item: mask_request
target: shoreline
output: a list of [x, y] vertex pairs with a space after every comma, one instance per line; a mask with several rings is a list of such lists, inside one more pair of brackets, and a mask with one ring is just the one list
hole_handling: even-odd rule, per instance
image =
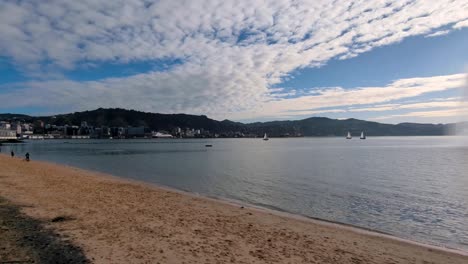
[[[160, 140], [164, 141], [177, 140], [212, 140], [235, 139], [243, 139], [262, 140], [262, 137], [199, 137], [169, 138], [149, 138], [139, 137], [137, 138], [55, 138], [33, 139], [18, 139], [14, 142], [6, 141], [0, 141], [0, 143], [9, 144], [16, 144], [32, 142], [49, 141], [79, 141], [97, 141], [101, 140], [112, 141], [124, 141], [133, 140], [137, 141], [148, 140]], [[373, 138], [395, 138], [408, 137], [412, 138], [417, 137], [466, 137], [466, 135], [456, 134], [433, 134], [429, 135], [376, 135], [366, 136], [366, 139]], [[269, 136], [269, 139], [302, 139], [306, 138], [325, 139], [335, 138], [340, 139], [347, 139], [343, 136], [333, 135], [331, 136], [292, 136], [288, 137], [274, 136]], [[353, 139], [359, 139], [359, 136], [353, 136], [352, 140]]]
[[[434, 256], [454, 258], [455, 262], [433, 262], [437, 263], [463, 263], [468, 261], [468, 252], [457, 249], [430, 245], [359, 227], [286, 212], [217, 197], [207, 197], [199, 194], [164, 186], [116, 176], [43, 161], [24, 162], [17, 158], [13, 159], [2, 154], [0, 158], [0, 166], [8, 168], [7, 172], [0, 172], [0, 195], [17, 204], [32, 204], [33, 208], [23, 208], [27, 216], [46, 220], [54, 215], [54, 210], [70, 213], [76, 220], [59, 224], [58, 233], [68, 235], [91, 256], [99, 262], [111, 258], [113, 262], [123, 263], [141, 258], [112, 257], [113, 250], [105, 249], [99, 246], [100, 250], [91, 249], [90, 245], [99, 244], [99, 239], [87, 239], [78, 233], [88, 229], [81, 224], [88, 222], [86, 210], [90, 210], [104, 222], [108, 221], [107, 215], [92, 211], [92, 203], [82, 206], [72, 199], [76, 196], [71, 195], [67, 206], [55, 200], [65, 200], [66, 192], [62, 193], [61, 188], [66, 188], [68, 184], [88, 185], [84, 189], [91, 191], [89, 195], [95, 199], [108, 197], [111, 201], [103, 200], [100, 209], [107, 209], [117, 217], [116, 221], [131, 229], [133, 223], [117, 218], [124, 218], [129, 216], [119, 211], [118, 201], [131, 203], [137, 210], [133, 218], [144, 217], [151, 222], [153, 218], [147, 218], [148, 207], [170, 215], [173, 210], [183, 212], [183, 217], [176, 215], [168, 217], [197, 225], [199, 229], [191, 230], [188, 225], [175, 225], [171, 231], [177, 233], [179, 228], [194, 232], [191, 236], [180, 239], [178, 243], [189, 250], [194, 248], [183, 243], [193, 240], [200, 242], [197, 249], [203, 251], [204, 246], [209, 245], [219, 251], [210, 241], [219, 241], [215, 244], [226, 244], [218, 236], [210, 237], [209, 233], [203, 234], [204, 227], [216, 232], [225, 233], [220, 237], [231, 236], [230, 242], [237, 245], [242, 254], [231, 254], [229, 247], [221, 250], [227, 256], [205, 252], [208, 260], [236, 260], [241, 263], [261, 263], [278, 261], [278, 258], [270, 258], [263, 253], [278, 246], [270, 241], [275, 237], [271, 233], [279, 227], [282, 232], [274, 232], [278, 236], [289, 238], [284, 233], [294, 236], [311, 238], [309, 229], [318, 229], [328, 234], [319, 239], [320, 244], [330, 244], [337, 248], [333, 252], [316, 256], [322, 251], [317, 252], [305, 244], [295, 248], [282, 245], [287, 250], [308, 252], [311, 258], [303, 259], [294, 259], [300, 263], [305, 263], [317, 258], [321, 261], [311, 263], [333, 263], [332, 259], [343, 258], [340, 263], [354, 263], [348, 255], [356, 255], [366, 263], [382, 263], [375, 260], [374, 253], [363, 249], [373, 247], [373, 243], [381, 243], [386, 247], [406, 247]], [[251, 250], [245, 251], [243, 243], [256, 244], [252, 241], [243, 241], [247, 235], [239, 228], [256, 226], [258, 238], [269, 237], [267, 245], [257, 245], [252, 248], [262, 248], [260, 253]], [[144, 197], [157, 201], [169, 196], [165, 202], [172, 206], [171, 208], [158, 208], [164, 206], [152, 204], [140, 199], [132, 200], [134, 195], [138, 196], [142, 191]], [[124, 230], [121, 231], [125, 238], [112, 241], [126, 247], [125, 241], [135, 243], [134, 239], [141, 237], [148, 238], [146, 233], [131, 234], [126, 238]], [[32, 196], [27, 194], [26, 190], [32, 190], [38, 187], [52, 192], [46, 195], [40, 192]], [[207, 216], [194, 216], [195, 211], [187, 203], [204, 211]], [[393, 250], [384, 249], [382, 253], [391, 255], [393, 260], [398, 257]], [[50, 200], [55, 205], [33, 201], [39, 197]], [[180, 255], [177, 249], [168, 247], [164, 252], [175, 253], [170, 255]], [[285, 257], [291, 260], [291, 253], [283, 252], [276, 257]], [[153, 254], [142, 256], [142, 259], [159, 259]], [[19, 187], [22, 191], [5, 188], [4, 184]], [[160, 221], [158, 225], [168, 225], [172, 229], [173, 222]], [[173, 263], [176, 258], [167, 257], [162, 262]], [[202, 234], [205, 241], [201, 242], [194, 238], [198, 234]], [[103, 230], [92, 230], [107, 236], [113, 236]], [[222, 228], [227, 222], [235, 232]], [[160, 241], [156, 238], [155, 245], [164, 244], [172, 241]], [[41, 181], [55, 184], [60, 188], [53, 188]], [[18, 178], [26, 172], [32, 174], [26, 178]], [[83, 190], [71, 190], [80, 197]], [[187, 261], [198, 260], [201, 254], [191, 254], [197, 256]], [[56, 176], [48, 176], [49, 171], [58, 172]], [[395, 263], [417, 263], [409, 261], [401, 261]], [[104, 186], [94, 188], [91, 183]], [[372, 250], [382, 251], [381, 247]], [[213, 223], [211, 217], [217, 218]], [[143, 226], [149, 222], [142, 221]], [[145, 231], [156, 231], [150, 228]], [[322, 232], [312, 233], [323, 235]], [[60, 192], [59, 196], [53, 192]], [[232, 217], [239, 221], [232, 221]], [[365, 246], [358, 246], [363, 242]], [[6, 166], [10, 163], [15, 166]]]
[[[151, 183], [133, 179], [129, 179], [109, 174], [103, 173], [102, 177], [109, 177], [115, 180], [119, 181], [119, 180], [152, 188], [164, 190], [198, 198], [210, 200], [214, 202], [222, 203], [230, 206], [243, 207], [249, 210], [253, 210], [278, 216], [280, 216], [321, 225], [348, 230], [354, 232], [376, 237], [381, 237], [430, 249], [444, 251], [468, 257], [468, 252], [458, 248], [449, 247], [441, 245], [436, 245], [397, 236], [387, 232], [340, 222], [324, 219], [286, 211], [279, 208], [269, 208], [265, 206], [252, 204], [233, 199], [223, 198], [225, 197], [208, 196], [186, 190], [177, 189], [169, 186], [160, 185], [155, 183]], [[89, 172], [93, 172], [88, 170], [77, 168], [79, 170], [83, 170]], [[75, 168], [77, 167], [69, 166], [71, 168]]]
[[[399, 237], [390, 233], [373, 229], [335, 221], [320, 218], [286, 211], [280, 208], [270, 208], [266, 206], [258, 205], [245, 202], [238, 200], [214, 196], [209, 196], [187, 190], [180, 189], [155, 183], [147, 182], [135, 179], [127, 178], [122, 177], [103, 172], [89, 170], [64, 164], [41, 160], [35, 160], [36, 163], [50, 164], [88, 173], [94, 174], [97, 176], [120, 182], [124, 184], [127, 183], [158, 190], [158, 189], [192, 197], [210, 200], [210, 201], [222, 203], [230, 206], [243, 207], [247, 209], [259, 211], [302, 221], [308, 221], [314, 224], [327, 225], [369, 235], [371, 236], [382, 237], [418, 246], [430, 248], [434, 250], [448, 251], [448, 252], [468, 257], [468, 251], [458, 248], [450, 247], [442, 245], [437, 245], [415, 240], [408, 238]], [[7, 154], [0, 153], [0, 156], [4, 155], [5, 157], [10, 158]]]
[[94, 171], [68, 165], [51, 162], [49, 161], [37, 160], [34, 162], [50, 164], [84, 172], [85, 173], [91, 173], [97, 176], [107, 178], [124, 183], [128, 183], [150, 188], [172, 192], [196, 198], [206, 199], [211, 201], [225, 204], [230, 206], [243, 207], [247, 209], [259, 211], [302, 221], [309, 221], [314, 224], [327, 225], [350, 230], [355, 232], [367, 234], [372, 236], [383, 237], [419, 246], [426, 247], [436, 250], [448, 251], [452, 253], [468, 256], [468, 252], [458, 248], [449, 247], [441, 245], [436, 245], [397, 236], [390, 233], [373, 229], [335, 221], [305, 215], [286, 211], [279, 208], [270, 208], [266, 206], [252, 204], [238, 200], [214, 196], [208, 196], [198, 193], [172, 187], [130, 178], [126, 178], [98, 171]]

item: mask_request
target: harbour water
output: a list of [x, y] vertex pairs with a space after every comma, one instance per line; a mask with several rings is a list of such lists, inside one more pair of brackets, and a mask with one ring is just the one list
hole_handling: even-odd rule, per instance
[[[1, 152], [8, 153], [12, 150], [20, 157], [29, 151], [32, 159], [44, 160], [112, 174], [118, 176], [167, 186], [208, 196], [234, 200], [246, 203], [380, 231], [400, 237], [430, 244], [468, 250], [468, 143], [460, 137], [371, 137], [366, 140], [337, 138], [306, 138], [272, 139], [265, 141], [258, 139], [221, 139], [97, 140], [59, 140], [31, 141], [24, 144], [1, 145]], [[204, 146], [211, 143], [210, 149]]]

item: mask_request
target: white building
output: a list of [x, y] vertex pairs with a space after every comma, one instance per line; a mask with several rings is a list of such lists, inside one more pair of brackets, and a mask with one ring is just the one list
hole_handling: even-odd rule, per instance
[[21, 134], [22, 132], [22, 128], [20, 123], [18, 121], [16, 128], [16, 134]]
[[15, 130], [0, 129], [0, 140], [17, 139], [16, 132]]
[[9, 130], [11, 129], [11, 124], [4, 121], [1, 121], [0, 124], [0, 129]]
[[170, 134], [169, 134], [162, 132], [152, 132], [152, 137], [155, 138], [172, 138], [174, 137]]

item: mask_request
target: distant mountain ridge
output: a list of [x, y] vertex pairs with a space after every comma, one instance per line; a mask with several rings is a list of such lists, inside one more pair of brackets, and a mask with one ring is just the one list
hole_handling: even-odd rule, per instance
[[184, 128], [204, 129], [219, 134], [236, 132], [260, 136], [267, 132], [271, 137], [288, 136], [344, 136], [349, 131], [356, 136], [364, 130], [368, 136], [406, 136], [443, 135], [452, 132], [455, 124], [423, 124], [413, 123], [389, 124], [353, 119], [340, 120], [321, 117], [312, 117], [300, 120], [285, 121], [258, 122], [245, 124], [228, 120], [219, 121], [211, 119], [204, 115], [170, 114], [151, 113], [117, 108], [107, 109], [100, 108], [95, 110], [50, 116], [31, 116], [19, 114], [0, 114], [0, 120], [19, 120], [32, 123], [40, 120], [47, 124], [58, 125], [75, 125], [79, 126], [82, 122], [86, 122], [90, 125], [98, 127], [103, 126], [113, 127], [144, 126], [154, 130], [171, 130], [177, 127]]

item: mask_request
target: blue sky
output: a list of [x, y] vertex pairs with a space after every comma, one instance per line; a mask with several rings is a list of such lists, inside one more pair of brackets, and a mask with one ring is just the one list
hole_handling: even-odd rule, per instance
[[5, 84], [10, 83], [21, 82], [27, 79], [20, 71], [16, 69], [16, 68], [12, 63], [10, 59], [5, 57], [0, 57], [0, 76], [1, 76], [0, 80], [0, 84]]
[[364, 86], [383, 86], [394, 80], [415, 77], [425, 77], [454, 74], [463, 72], [468, 64], [468, 29], [462, 29], [443, 36], [429, 38], [424, 36], [409, 37], [398, 43], [391, 45], [377, 48], [354, 58], [343, 60], [334, 59], [328, 62], [325, 66], [318, 68], [299, 69], [291, 73], [292, 79], [277, 86], [290, 87], [296, 89], [310, 88], [312, 86], [324, 87], [331, 86], [338, 86], [349, 88]]
[[[331, 4], [326, 1], [293, 3], [287, 0], [277, 1], [226, 2], [216, 5], [206, 1], [184, 3], [167, 1], [156, 1], [150, 5], [141, 1], [114, 1], [89, 0], [82, 3], [71, 1], [44, 1], [40, 4], [11, 1], [0, 3], [0, 102], [0, 111], [33, 114], [51, 114], [94, 109], [100, 107], [121, 107], [153, 112], [203, 114], [218, 119], [229, 119], [248, 122], [323, 116], [334, 118], [357, 118], [389, 123], [408, 122], [423, 122], [444, 123], [464, 120], [468, 107], [463, 98], [468, 60], [468, 4], [464, 1], [430, 3], [426, 1], [395, 1], [391, 3], [340, 1]], [[211, 12], [217, 15], [205, 16]]]

